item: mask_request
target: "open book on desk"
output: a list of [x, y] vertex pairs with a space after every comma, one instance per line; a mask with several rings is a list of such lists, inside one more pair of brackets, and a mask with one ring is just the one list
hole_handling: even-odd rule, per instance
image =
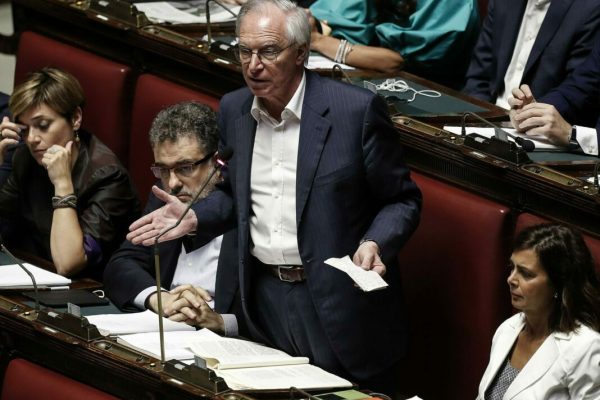
[[[33, 285], [31, 279], [27, 273], [21, 269], [19, 265], [14, 264], [0, 266], [0, 290], [27, 289], [33, 289]], [[55, 273], [51, 272], [28, 263], [23, 263], [23, 266], [31, 272], [35, 278], [38, 289], [68, 289], [68, 285], [71, 285], [71, 280]]]
[[205, 362], [206, 367], [214, 370], [218, 376], [222, 377], [230, 388], [236, 390], [274, 390], [287, 389], [293, 386], [303, 389], [322, 389], [348, 387], [353, 386], [350, 382], [309, 363], [309, 359], [305, 357], [293, 357], [282, 351], [271, 348], [258, 343], [238, 339], [221, 337], [212, 333], [196, 337], [189, 344], [192, 351], [195, 355]]
[[[183, 332], [177, 331], [165, 332], [165, 347], [166, 359], [176, 359], [186, 364], [195, 363], [198, 367], [213, 369], [218, 376], [223, 378], [231, 389], [238, 390], [286, 390], [293, 386], [303, 389], [323, 389], [352, 387], [350, 382], [309, 364], [308, 357], [293, 357], [281, 351], [256, 343], [244, 340], [222, 337], [207, 329], [197, 331]], [[122, 344], [159, 359], [160, 349], [159, 336], [157, 332], [150, 332], [118, 336], [117, 341]]]

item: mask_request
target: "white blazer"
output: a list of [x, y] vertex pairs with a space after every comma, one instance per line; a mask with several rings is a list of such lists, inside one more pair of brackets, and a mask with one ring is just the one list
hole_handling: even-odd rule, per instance
[[[568, 334], [556, 332], [549, 335], [516, 377], [505, 393], [503, 400], [600, 400], [600, 333], [596, 332], [586, 326], [582, 326], [576, 331]], [[524, 325], [524, 315], [519, 313], [504, 321], [497, 330], [492, 341], [490, 360], [480, 383], [477, 400], [483, 400], [485, 392], [502, 366]]]

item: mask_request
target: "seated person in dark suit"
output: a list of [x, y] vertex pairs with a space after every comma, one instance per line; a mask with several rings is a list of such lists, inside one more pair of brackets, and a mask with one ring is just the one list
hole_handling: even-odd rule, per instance
[[518, 131], [533, 135], [543, 135], [551, 142], [555, 144], [581, 150], [587, 154], [598, 155], [598, 134], [600, 130], [600, 38], [588, 58], [558, 87], [536, 101], [533, 92], [527, 84], [512, 90], [513, 97], [508, 100], [511, 107], [511, 121]]
[[122, 241], [129, 224], [139, 213], [139, 202], [127, 172], [113, 153], [93, 135], [82, 130], [84, 94], [79, 82], [70, 74], [56, 68], [45, 68], [32, 74], [13, 90], [9, 104], [14, 123], [4, 118], [0, 124], [0, 166], [4, 161], [5, 151], [12, 146], [18, 145], [12, 160], [12, 172], [0, 189], [0, 217], [8, 230], [4, 237], [7, 246], [17, 248], [25, 253], [51, 261], [59, 274], [68, 276], [83, 275], [100, 279], [106, 261]]
[[487, 15], [470, 63], [465, 86], [463, 92], [505, 108], [509, 108], [508, 101], [512, 88], [525, 84], [529, 85], [538, 97], [544, 95], [553, 88], [561, 84], [572, 71], [583, 62], [591, 50], [600, 28], [600, 0], [567, 0], [561, 1], [539, 0], [490, 0]]
[[[199, 247], [197, 237], [189, 236], [159, 244], [161, 268], [161, 282], [166, 289], [162, 292], [163, 313], [171, 319], [210, 329], [229, 336], [238, 335], [237, 321], [234, 315], [226, 313], [233, 308], [238, 285], [235, 231], [231, 231]], [[149, 134], [155, 162], [151, 169], [155, 176], [161, 180], [162, 187], [183, 203], [189, 203], [204, 183], [215, 166], [218, 138], [215, 113], [207, 106], [192, 101], [174, 105], [160, 112], [153, 122]], [[154, 269], [153, 248], [125, 241], [112, 257], [106, 269], [104, 277], [105, 290], [112, 301], [121, 309], [150, 309], [156, 312], [158, 308]], [[151, 192], [144, 214], [149, 213], [163, 206], [163, 202]], [[217, 172], [200, 197], [205, 197], [221, 178]]]

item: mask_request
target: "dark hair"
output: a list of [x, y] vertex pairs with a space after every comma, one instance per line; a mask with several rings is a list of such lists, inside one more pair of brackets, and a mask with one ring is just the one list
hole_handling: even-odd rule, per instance
[[10, 98], [9, 105], [10, 110], [14, 118], [18, 120], [23, 113], [32, 108], [45, 104], [56, 112], [61, 115], [70, 123], [78, 107], [83, 107], [85, 100], [84, 94], [80, 84], [74, 76], [60, 69], [48, 67], [31, 73], [27, 76], [26, 80], [16, 86]]
[[531, 249], [535, 251], [541, 265], [546, 272], [558, 296], [555, 302], [554, 308], [550, 316], [549, 326], [553, 331], [570, 332], [576, 329], [580, 322], [597, 331], [600, 331], [600, 284], [591, 254], [579, 232], [565, 225], [551, 223], [532, 226], [523, 230], [517, 237], [513, 248], [513, 252]]
[[153, 121], [149, 133], [150, 144], [153, 148], [158, 144], [168, 141], [176, 142], [180, 137], [191, 137], [196, 139], [200, 147], [207, 154], [217, 152], [218, 138], [216, 119], [216, 115], [214, 111], [206, 105], [195, 102], [189, 101], [178, 103], [160, 111]]

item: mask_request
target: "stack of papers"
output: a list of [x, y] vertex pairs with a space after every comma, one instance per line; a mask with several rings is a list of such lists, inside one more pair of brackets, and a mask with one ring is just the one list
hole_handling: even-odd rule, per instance
[[[0, 266], [0, 289], [33, 289], [32, 281], [28, 274], [20, 268], [20, 266], [15, 264]], [[70, 279], [27, 263], [23, 263], [23, 265], [28, 271], [32, 273], [35, 278], [38, 288], [62, 288], [67, 289], [71, 283]]]
[[[136, 313], [110, 314], [92, 315], [87, 317], [88, 321], [96, 326], [104, 336], [113, 335], [113, 336], [145, 332], [159, 332], [158, 319], [158, 315], [150, 310], [145, 310], [147, 311]], [[195, 331], [195, 328], [182, 322], [175, 322], [163, 317], [163, 328], [165, 332], [170, 331]]]

